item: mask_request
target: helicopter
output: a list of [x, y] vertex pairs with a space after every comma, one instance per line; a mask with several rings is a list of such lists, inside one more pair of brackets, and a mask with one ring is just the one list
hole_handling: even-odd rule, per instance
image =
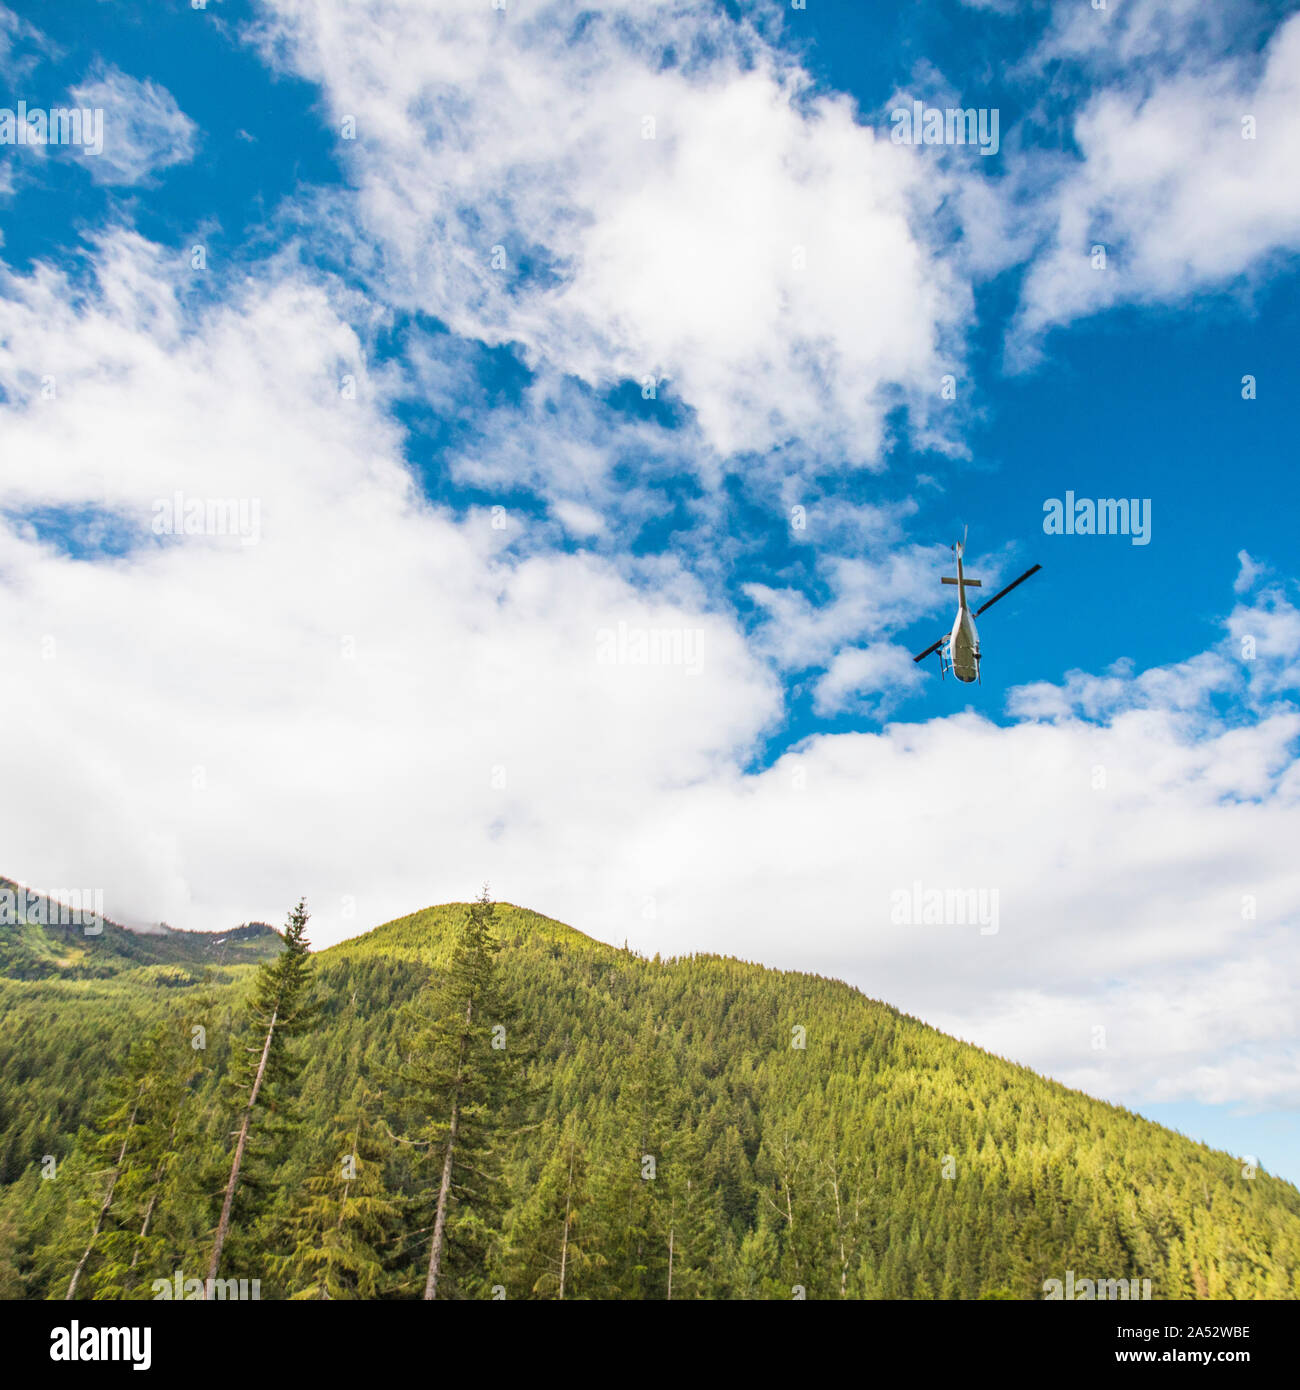
[[980, 681], [981, 650], [974, 619], [1042, 568], [1040, 564], [1036, 564], [984, 603], [972, 614], [967, 604], [966, 591], [967, 587], [981, 587], [981, 580], [965, 577], [963, 562], [968, 527], [961, 541], [953, 544], [957, 571], [956, 577], [943, 576], [942, 583], [957, 585], [960, 606], [950, 631], [913, 658], [917, 664], [936, 651], [939, 656], [941, 679], [951, 670], [958, 681], [969, 683]]

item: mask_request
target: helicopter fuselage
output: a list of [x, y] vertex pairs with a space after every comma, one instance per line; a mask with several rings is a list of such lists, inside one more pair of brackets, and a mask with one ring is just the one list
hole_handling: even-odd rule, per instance
[[980, 652], [978, 634], [974, 620], [967, 606], [963, 603], [958, 612], [949, 637], [949, 659], [953, 673], [958, 680], [967, 683], [974, 683], [979, 677]]
[[979, 677], [980, 650], [977, 629], [966, 599], [966, 586], [979, 582], [965, 580], [962, 547], [956, 547], [957, 584], [959, 602], [958, 611], [948, 640], [948, 656], [952, 671], [958, 680], [967, 683], [974, 683]]

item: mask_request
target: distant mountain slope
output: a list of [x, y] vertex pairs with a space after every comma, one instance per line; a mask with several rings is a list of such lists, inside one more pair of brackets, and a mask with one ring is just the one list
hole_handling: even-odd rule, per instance
[[71, 921], [67, 907], [43, 895], [33, 895], [16, 883], [0, 877], [0, 905], [20, 904], [27, 920], [17, 925], [0, 924], [0, 976], [29, 980], [55, 977], [69, 979], [106, 978], [126, 970], [153, 966], [198, 967], [256, 962], [280, 950], [280, 935], [266, 924], [245, 924], [221, 933], [191, 932], [162, 927], [136, 932], [104, 917], [99, 931], [86, 932], [84, 925]]
[[[588, 1260], [571, 1284], [571, 1297], [662, 1298], [673, 1248], [674, 1297], [809, 1298], [1041, 1297], [1047, 1279], [1150, 1279], [1152, 1298], [1300, 1298], [1300, 1191], [1147, 1121], [946, 1036], [840, 982], [707, 955], [661, 962], [605, 945], [543, 915], [498, 904], [501, 970], [520, 1007], [508, 1044], [529, 1052], [540, 1113], [509, 1147], [510, 1230], [525, 1230], [567, 1125], [582, 1143], [590, 1182], [582, 1220]], [[249, 967], [208, 970], [203, 986], [159, 989], [136, 961], [103, 979], [0, 981], [0, 1173], [12, 1185], [0, 1215], [20, 1227], [43, 1190], [34, 1166], [43, 1153], [66, 1154], [102, 1083], [148, 1020], [166, 1015], [208, 1027], [208, 1072], [194, 1100], [214, 1146], [229, 1132], [215, 1101]], [[317, 987], [324, 1007], [317, 1031], [305, 1042], [298, 1133], [273, 1185], [286, 1204], [323, 1157], [331, 1118], [364, 1081], [377, 1088], [398, 1052], [400, 1009], [441, 965], [465, 904], [422, 910], [317, 953]], [[507, 1241], [492, 1279], [525, 1298]], [[400, 1260], [419, 1257], [419, 1231], [395, 1256], [395, 1292], [409, 1288]], [[399, 1152], [388, 1180], [396, 1192], [407, 1190], [412, 1157]], [[19, 1278], [48, 1293], [34, 1256], [16, 1261]], [[53, 1214], [25, 1240], [48, 1240]]]

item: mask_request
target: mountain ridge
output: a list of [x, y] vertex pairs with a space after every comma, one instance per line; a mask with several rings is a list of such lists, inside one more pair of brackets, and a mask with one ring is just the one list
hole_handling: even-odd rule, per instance
[[[129, 927], [96, 913], [92, 922], [77, 920], [92, 909], [70, 904], [0, 876], [0, 891], [6, 906], [6, 922], [0, 926], [0, 976], [29, 980], [55, 977], [67, 979], [107, 978], [126, 970], [151, 966], [197, 967], [262, 960], [279, 950], [280, 934], [266, 923], [248, 923], [217, 933], [190, 931], [160, 924], [160, 928], [142, 929]], [[17, 909], [18, 921], [10, 924], [7, 916]]]

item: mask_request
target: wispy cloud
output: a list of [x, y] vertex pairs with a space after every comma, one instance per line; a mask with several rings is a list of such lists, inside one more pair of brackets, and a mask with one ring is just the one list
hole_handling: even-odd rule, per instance
[[73, 100], [81, 107], [104, 111], [104, 148], [96, 158], [85, 161], [85, 166], [97, 183], [119, 186], [137, 185], [158, 171], [192, 159], [198, 129], [165, 88], [150, 80], [138, 80], [111, 66], [100, 64], [72, 93]]
[[[1300, 146], [1300, 15], [1279, 26], [1261, 52], [1222, 52], [1229, 35], [1240, 36], [1228, 19], [1229, 7], [1128, 5], [1108, 23], [1084, 7], [1072, 7], [1072, 20], [1044, 42], [1043, 58], [1071, 53], [1096, 85], [1071, 122], [1077, 158], [1055, 164], [1044, 183], [1028, 180], [1017, 194], [1029, 202], [1024, 216], [1047, 220], [1046, 242], [1027, 270], [1017, 331], [1023, 348], [1045, 329], [1125, 303], [1178, 303], [1199, 291], [1224, 288], [1266, 267], [1271, 257], [1300, 251], [1300, 182], [1294, 176], [1295, 152]], [[1192, 41], [1210, 34], [1209, 47]]]

